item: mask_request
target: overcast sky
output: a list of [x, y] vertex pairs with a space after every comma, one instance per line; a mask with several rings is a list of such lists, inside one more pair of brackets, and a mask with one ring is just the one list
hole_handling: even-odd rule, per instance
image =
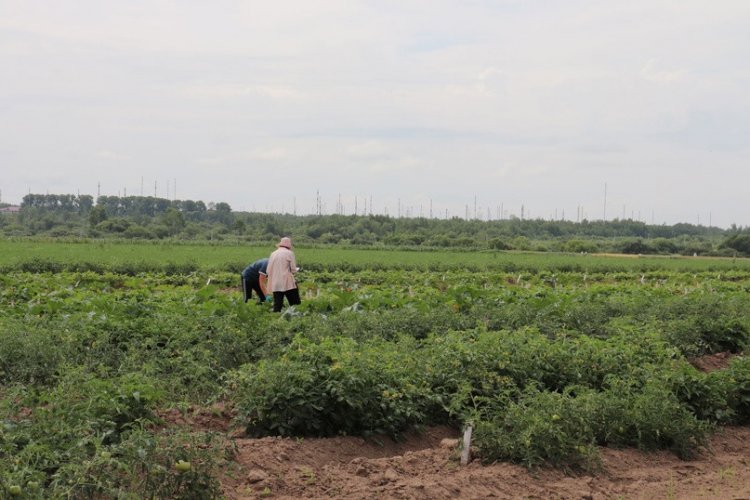
[[27, 192], [147, 195], [228, 203], [236, 210], [314, 212], [318, 191], [325, 213], [336, 212], [340, 197], [345, 213], [367, 212], [408, 215], [441, 216], [514, 216], [575, 219], [633, 218], [656, 224], [682, 222], [750, 226], [750, 3], [746, 0], [494, 0], [343, 0], [257, 1], [203, 0], [0, 0], [0, 188], [3, 202], [18, 203]]

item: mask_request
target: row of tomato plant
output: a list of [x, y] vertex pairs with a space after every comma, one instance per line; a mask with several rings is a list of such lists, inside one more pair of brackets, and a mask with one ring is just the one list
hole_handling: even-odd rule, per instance
[[[217, 435], [165, 427], [158, 416], [163, 408], [226, 401], [236, 409], [236, 424], [254, 435], [390, 434], [396, 436], [414, 426], [473, 423], [483, 460], [513, 460], [532, 466], [548, 463], [568, 467], [596, 468], [598, 445], [672, 449], [684, 457], [699, 451], [713, 427], [750, 421], [750, 364], [744, 354], [750, 341], [749, 275], [741, 270], [692, 273], [670, 271], [510, 272], [451, 269], [425, 270], [364, 269], [356, 272], [334, 269], [304, 270], [299, 279], [304, 303], [277, 316], [266, 306], [240, 300], [237, 272], [188, 269], [181, 272], [114, 272], [107, 270], [36, 272], [13, 270], [0, 276], [0, 482], [3, 488], [33, 498], [51, 496], [219, 496], [218, 473], [231, 460]], [[708, 374], [691, 367], [690, 357], [726, 351], [737, 356], [727, 369]], [[191, 462], [190, 470], [179, 470], [175, 464]]]

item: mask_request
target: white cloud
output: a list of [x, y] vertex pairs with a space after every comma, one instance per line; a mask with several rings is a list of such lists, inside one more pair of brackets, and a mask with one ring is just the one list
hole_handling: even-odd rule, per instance
[[647, 80], [656, 82], [662, 84], [668, 84], [679, 83], [685, 79], [687, 72], [686, 70], [667, 69], [656, 59], [650, 59], [642, 68], [640, 72], [641, 77]]
[[227, 161], [223, 158], [219, 157], [207, 157], [203, 158], [197, 158], [195, 161], [196, 164], [208, 166], [216, 166], [224, 164]]
[[204, 84], [186, 86], [178, 89], [177, 94], [183, 98], [194, 99], [203, 99], [207, 100], [216, 99], [233, 99], [251, 97], [266, 97], [274, 99], [298, 99], [304, 95], [299, 90], [287, 85], [260, 85], [238, 84]]
[[268, 148], [260, 148], [253, 151], [248, 155], [248, 159], [253, 160], [260, 160], [264, 161], [277, 162], [290, 159], [291, 156], [289, 151], [282, 147], [270, 147]]
[[99, 159], [106, 160], [119, 160], [127, 158], [127, 156], [123, 155], [111, 150], [106, 149], [102, 149], [95, 152], [95, 157]]

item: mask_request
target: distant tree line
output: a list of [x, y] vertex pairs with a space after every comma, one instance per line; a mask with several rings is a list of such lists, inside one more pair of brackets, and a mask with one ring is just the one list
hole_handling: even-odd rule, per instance
[[93, 197], [89, 195], [51, 194], [42, 195], [38, 194], [28, 194], [23, 199], [21, 207], [30, 210], [49, 211], [61, 213], [74, 213], [83, 214], [88, 212], [93, 206]]
[[300, 244], [426, 248], [469, 248], [474, 249], [585, 252], [613, 252], [635, 254], [732, 255], [750, 256], [750, 227], [724, 229], [684, 223], [669, 225], [651, 225], [631, 219], [604, 221], [574, 221], [512, 218], [492, 221], [468, 220], [456, 217], [448, 219], [391, 217], [384, 215], [303, 215], [233, 212], [229, 204], [187, 200], [175, 200], [146, 196], [99, 196], [96, 201], [88, 195], [29, 194], [23, 198], [20, 213], [0, 215], [0, 234], [7, 236], [46, 236], [50, 237], [201, 240], [264, 243], [273, 243], [284, 235], [290, 235]]

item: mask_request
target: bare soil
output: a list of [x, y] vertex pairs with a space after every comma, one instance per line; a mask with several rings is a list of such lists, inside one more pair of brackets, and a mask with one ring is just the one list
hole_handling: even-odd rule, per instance
[[730, 362], [737, 355], [727, 352], [720, 352], [722, 353], [711, 354], [691, 359], [690, 362], [696, 369], [706, 372], [710, 372], [723, 369], [729, 366]]
[[644, 453], [631, 449], [617, 450], [602, 448], [603, 470], [595, 475], [568, 475], [559, 470], [545, 469], [533, 472], [509, 463], [482, 464], [476, 459], [463, 467], [459, 463], [457, 431], [439, 426], [411, 436], [399, 444], [387, 439], [380, 442], [368, 441], [358, 437], [339, 437], [323, 439], [289, 439], [285, 438], [235, 439], [237, 467], [223, 481], [224, 494], [231, 499], [275, 498], [412, 499], [485, 498], [584, 499], [750, 499], [750, 427], [723, 428], [713, 438], [709, 449], [693, 461], [682, 461], [669, 452]]
[[252, 439], [231, 428], [231, 410], [221, 405], [210, 408], [191, 408], [186, 412], [172, 410], [161, 414], [166, 423], [198, 430], [225, 433], [235, 451], [234, 459], [222, 480], [223, 493], [230, 500], [265, 498], [292, 499], [310, 498], [373, 499], [525, 498], [532, 499], [750, 499], [750, 427], [725, 427], [716, 432], [705, 450], [693, 460], [684, 461], [667, 451], [646, 453], [638, 450], [601, 448], [602, 470], [595, 474], [570, 474], [560, 470], [548, 468], [531, 471], [517, 465], [502, 462], [486, 465], [474, 458], [465, 466], [460, 465], [459, 431], [450, 427], [434, 427], [410, 434], [400, 443], [387, 438], [365, 439], [361, 437], [345, 436], [326, 438], [289, 438], [271, 437]]

